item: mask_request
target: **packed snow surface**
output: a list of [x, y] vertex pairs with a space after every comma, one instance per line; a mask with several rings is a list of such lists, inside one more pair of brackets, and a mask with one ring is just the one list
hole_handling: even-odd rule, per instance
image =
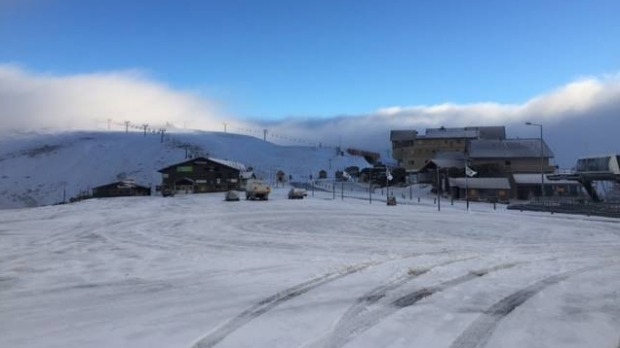
[[443, 203], [439, 212], [429, 196], [418, 200], [398, 195], [398, 206], [387, 206], [378, 193], [372, 202], [316, 191], [303, 200], [286, 200], [287, 188], [275, 189], [268, 201], [225, 202], [222, 194], [88, 200], [73, 204], [0, 211], [0, 347], [335, 347], [603, 347], [616, 348], [620, 339], [620, 227], [619, 220], [509, 211], [476, 202], [468, 212], [462, 203]]

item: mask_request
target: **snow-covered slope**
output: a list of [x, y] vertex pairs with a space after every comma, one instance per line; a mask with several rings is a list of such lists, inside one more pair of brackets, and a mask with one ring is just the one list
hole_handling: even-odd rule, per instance
[[431, 198], [388, 206], [383, 202], [337, 197], [318, 191], [302, 200], [287, 200], [285, 187], [276, 188], [268, 201], [225, 202], [223, 193], [161, 197], [135, 197], [88, 200], [74, 204], [0, 211], [0, 347], [38, 348], [181, 347], [357, 348], [404, 347], [454, 348], [494, 347], [511, 348], [536, 347], [556, 348], [617, 347], [620, 337], [620, 231], [617, 219], [530, 213], [499, 209], [485, 203], [473, 203], [467, 211], [464, 203], [446, 204], [439, 212]]
[[88, 191], [93, 187], [106, 184], [126, 178], [134, 178], [137, 183], [147, 186], [154, 186], [160, 183], [160, 176], [157, 170], [186, 159], [186, 154], [202, 155], [239, 162], [252, 167], [259, 176], [268, 179], [279, 170], [293, 176], [293, 180], [304, 180], [311, 174], [316, 175], [322, 168], [333, 175], [333, 171], [353, 165], [364, 167], [369, 164], [361, 157], [339, 156], [336, 148], [291, 146], [281, 146], [252, 137], [236, 134], [212, 132], [194, 132], [166, 134], [163, 143], [159, 134], [131, 132], [71, 132], [44, 134], [14, 134], [3, 139], [0, 143], [0, 208], [13, 208], [52, 204]]

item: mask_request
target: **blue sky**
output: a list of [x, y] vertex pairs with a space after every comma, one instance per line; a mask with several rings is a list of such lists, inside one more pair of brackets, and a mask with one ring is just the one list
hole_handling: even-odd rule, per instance
[[620, 105], [620, 0], [608, 0], [464, 1], [266, 0], [176, 1], [0, 0], [0, 130], [39, 129], [105, 129], [110, 118], [116, 126], [126, 121], [173, 129], [224, 130], [261, 137], [268, 128], [270, 142], [301, 144], [339, 144], [386, 153], [390, 147], [389, 133], [395, 129], [415, 129], [423, 134], [425, 128], [506, 125], [508, 137], [538, 138], [538, 131], [524, 122], [544, 123], [545, 139], [554, 151], [556, 163], [568, 168], [581, 155], [619, 153]]
[[599, 76], [620, 71], [620, 0], [572, 1], [549, 0], [529, 1], [282, 1], [122, 1], [0, 0], [0, 62], [16, 64], [38, 72], [65, 75], [137, 69], [174, 89], [189, 91], [221, 103], [227, 111], [241, 118], [271, 120], [289, 117], [328, 117], [369, 113], [384, 107], [451, 103], [464, 104], [482, 102], [516, 104], [585, 76]]

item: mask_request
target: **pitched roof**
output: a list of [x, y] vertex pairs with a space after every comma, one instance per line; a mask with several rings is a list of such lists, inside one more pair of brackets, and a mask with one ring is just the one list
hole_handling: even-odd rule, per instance
[[[479, 139], [475, 140], [472, 140], [469, 145], [469, 158], [541, 158], [541, 151], [540, 149], [541, 143], [540, 139], [510, 139], [500, 140]], [[543, 140], [543, 158], [549, 158], [554, 157], [554, 154]]]
[[246, 171], [246, 167], [243, 163], [227, 160], [213, 158], [209, 158], [209, 160], [238, 170], [241, 171]]
[[479, 139], [504, 139], [506, 138], [504, 126], [486, 126], [484, 127], [472, 127], [450, 128], [440, 127], [442, 128], [430, 128], [426, 129], [425, 138], [456, 138]]
[[157, 172], [163, 172], [175, 167], [186, 165], [192, 163], [196, 161], [211, 161], [240, 171], [244, 171], [246, 167], [242, 163], [225, 160], [219, 159], [214, 158], [196, 157], [183, 162], [177, 163], [161, 169]]
[[418, 134], [416, 130], [392, 130], [390, 133], [390, 141], [404, 141], [413, 140], [417, 137], [417, 133]]
[[430, 139], [431, 138], [463, 138], [476, 139], [479, 137], [479, 133], [477, 129], [453, 128], [439, 128], [435, 129], [426, 129], [426, 132], [424, 138]]
[[122, 180], [124, 181], [120, 181], [107, 184], [98, 186], [91, 188], [94, 190], [109, 188], [115, 187], [134, 188], [150, 189], [150, 187], [148, 186], [141, 185], [137, 184], [132, 180]]
[[435, 169], [437, 166], [441, 169], [448, 168], [456, 168], [461, 169], [465, 167], [465, 158], [463, 153], [459, 152], [441, 152], [436, 154], [434, 158], [428, 161], [419, 171], [421, 172], [425, 172], [431, 169]]

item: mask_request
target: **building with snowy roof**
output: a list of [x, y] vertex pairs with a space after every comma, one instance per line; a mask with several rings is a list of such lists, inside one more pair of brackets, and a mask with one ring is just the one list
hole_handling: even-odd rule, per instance
[[169, 166], [157, 171], [162, 174], [162, 182], [158, 189], [165, 195], [189, 193], [224, 192], [233, 189], [240, 189], [240, 174], [245, 171], [245, 166], [240, 163], [219, 159], [202, 157], [198, 157], [186, 161]]
[[[559, 195], [578, 195], [579, 188], [567, 183], [550, 183], [542, 179], [544, 174], [553, 174], [556, 170], [556, 166], [552, 164], [553, 152], [543, 139], [506, 139], [505, 126], [493, 127], [434, 128], [426, 130], [425, 135], [418, 135], [417, 131], [395, 130], [390, 133], [393, 149], [393, 157], [408, 171], [413, 182], [429, 182], [442, 191], [449, 191], [459, 199], [464, 191], [468, 191], [471, 197], [487, 198], [492, 197], [501, 201], [511, 198], [518, 198], [540, 196], [544, 187], [544, 196]], [[476, 173], [476, 178], [472, 178], [471, 187], [467, 187], [469, 181], [465, 180], [466, 166], [471, 171]]]
[[472, 166], [494, 166], [496, 171], [504, 173], [541, 173], [541, 159], [544, 173], [554, 173], [555, 167], [551, 163], [554, 154], [545, 142], [538, 139], [503, 139], [499, 140], [477, 139], [469, 142], [468, 155], [469, 159]]
[[390, 134], [390, 140], [392, 144], [392, 157], [398, 162], [399, 166], [410, 172], [418, 172], [431, 160], [439, 153], [448, 152], [455, 152], [466, 153], [470, 141], [481, 139], [496, 140], [501, 140], [506, 138], [505, 126], [492, 126], [490, 127], [473, 127], [451, 128], [442, 127], [438, 128], [430, 128], [426, 129], [425, 135], [419, 135], [417, 131], [413, 130], [393, 130]]
[[132, 196], [151, 196], [151, 188], [148, 186], [140, 185], [136, 183], [132, 180], [124, 180], [99, 186], [92, 188], [92, 197], [95, 198], [119, 197]]

